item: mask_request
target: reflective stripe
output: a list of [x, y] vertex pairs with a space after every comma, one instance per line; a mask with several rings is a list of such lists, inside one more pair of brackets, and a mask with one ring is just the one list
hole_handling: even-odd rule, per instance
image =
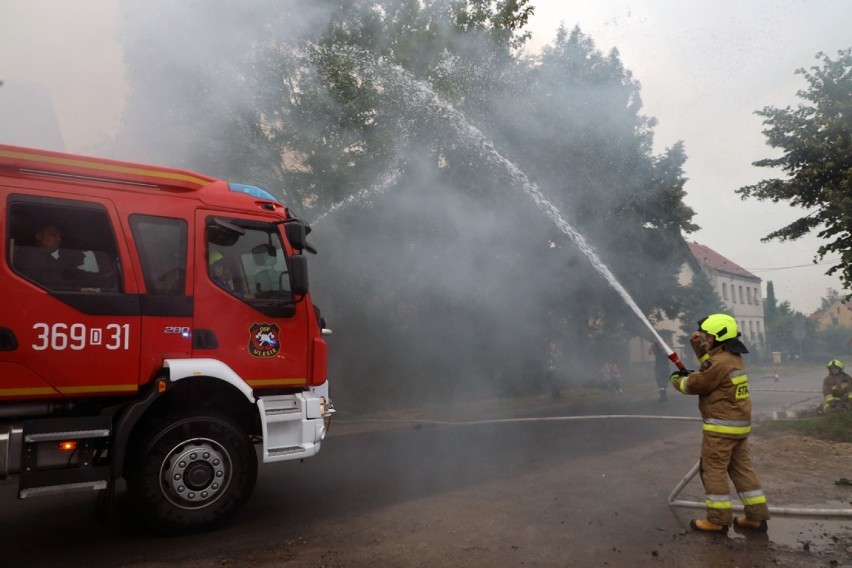
[[740, 427], [746, 427], [750, 426], [750, 420], [733, 420], [711, 419], [704, 419], [705, 424], [709, 424], [721, 426]]
[[832, 395], [827, 395], [825, 398], [825, 402], [831, 402], [839, 400], [838, 398]]
[[743, 370], [736, 370], [738, 371], [733, 371], [729, 374], [729, 378], [735, 387], [735, 400], [740, 401], [749, 398], [749, 390], [747, 382], [747, 373]]
[[677, 386], [678, 390], [685, 394], [689, 394], [687, 392], [687, 386], [688, 378], [690, 377], [682, 377]]
[[703, 356], [699, 357], [699, 362], [703, 363], [704, 362], [708, 360], [710, 356], [708, 355], [710, 354], [705, 353]]
[[726, 434], [739, 435], [750, 434], [750, 421], [740, 421], [711, 419], [704, 419], [703, 430], [707, 432], [712, 432]]
[[706, 507], [709, 509], [720, 509], [718, 510], [732, 509], [732, 504], [731, 500], [730, 495], [715, 495], [708, 494], [706, 497]]
[[767, 501], [765, 496], [762, 490], [756, 490], [744, 492], [739, 494], [741, 500], [744, 505], [748, 506], [761, 504], [765, 504]]

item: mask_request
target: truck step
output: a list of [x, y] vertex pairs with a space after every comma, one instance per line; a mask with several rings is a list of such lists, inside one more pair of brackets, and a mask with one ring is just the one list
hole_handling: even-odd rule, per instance
[[304, 447], [300, 446], [287, 446], [289, 447], [271, 448], [267, 451], [270, 457], [274, 456], [293, 455], [291, 454], [303, 453], [306, 451]]
[[23, 471], [20, 476], [19, 492], [18, 497], [22, 499], [41, 496], [83, 491], [97, 491], [106, 489], [110, 474], [108, 465], [97, 467], [82, 467], [70, 469], [35, 471]]
[[32, 497], [65, 494], [73, 492], [92, 491], [99, 491], [107, 488], [107, 480], [96, 481], [76, 483], [61, 485], [40, 487], [36, 487], [27, 489], [21, 489], [19, 492], [19, 498], [24, 499]]

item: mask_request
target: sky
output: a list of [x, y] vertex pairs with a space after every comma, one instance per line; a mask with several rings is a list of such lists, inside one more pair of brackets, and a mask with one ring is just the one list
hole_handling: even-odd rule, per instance
[[[660, 153], [681, 139], [686, 147], [686, 202], [696, 213], [694, 220], [703, 229], [686, 237], [710, 247], [764, 280], [772, 280], [778, 301], [789, 301], [794, 310], [809, 313], [817, 309], [828, 288], [842, 289], [838, 278], [823, 275], [829, 264], [812, 264], [819, 242], [814, 236], [790, 243], [761, 243], [761, 238], [802, 215], [787, 205], [740, 200], [735, 189], [779, 174], [750, 164], [778, 153], [765, 144], [761, 121], [753, 112], [768, 106], [783, 107], [799, 104], [795, 93], [807, 85], [794, 70], [818, 65], [817, 51], [835, 55], [838, 50], [852, 47], [848, 24], [852, 19], [852, 2], [841, 0], [721, 0], [684, 2], [680, 0], [597, 0], [593, 1], [533, 0], [536, 10], [528, 28], [534, 33], [528, 49], [534, 50], [553, 40], [560, 22], [570, 29], [578, 25], [604, 53], [616, 47], [623, 62], [641, 85], [645, 114], [656, 118], [655, 150]], [[62, 145], [70, 152], [93, 153], [116, 131], [127, 94], [121, 50], [115, 36], [117, 12], [115, 0], [0, 0], [0, 82], [0, 138], [17, 117], [3, 114], [3, 95], [25, 87], [49, 94], [60, 127]], [[23, 144], [27, 141], [0, 140]]]

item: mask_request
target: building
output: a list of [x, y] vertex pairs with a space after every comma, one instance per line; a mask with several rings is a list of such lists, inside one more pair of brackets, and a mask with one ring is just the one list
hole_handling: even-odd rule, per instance
[[729, 314], [737, 320], [744, 343], [756, 351], [765, 350], [765, 334], [764, 315], [761, 294], [761, 279], [707, 246], [692, 242], [687, 244], [693, 257], [709, 280], [726, 307]]
[[819, 311], [811, 315], [811, 319], [815, 322], [817, 330], [824, 330], [834, 328], [852, 328], [852, 302], [837, 301], [828, 309], [823, 311]]
[[[701, 270], [706, 276], [724, 304], [727, 312], [737, 320], [743, 341], [752, 353], [759, 353], [766, 350], [766, 341], [764, 315], [761, 294], [761, 279], [709, 247], [694, 242], [687, 244], [690, 254], [682, 268], [679, 277], [679, 283], [683, 286], [689, 285], [697, 271]], [[688, 358], [693, 355], [688, 340], [681, 331], [682, 322], [663, 318], [657, 318], [654, 327], [671, 348]], [[630, 350], [632, 361], [649, 361], [649, 343], [644, 340], [631, 341]], [[850, 325], [852, 325], [852, 311], [849, 311]]]

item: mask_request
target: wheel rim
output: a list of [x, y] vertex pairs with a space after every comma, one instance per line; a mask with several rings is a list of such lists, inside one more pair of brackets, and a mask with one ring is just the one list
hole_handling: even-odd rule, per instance
[[199, 509], [209, 506], [224, 495], [231, 481], [232, 467], [230, 456], [225, 448], [214, 440], [198, 438], [183, 442], [171, 450], [163, 461], [160, 472], [161, 487], [166, 498], [175, 506], [186, 509]]

